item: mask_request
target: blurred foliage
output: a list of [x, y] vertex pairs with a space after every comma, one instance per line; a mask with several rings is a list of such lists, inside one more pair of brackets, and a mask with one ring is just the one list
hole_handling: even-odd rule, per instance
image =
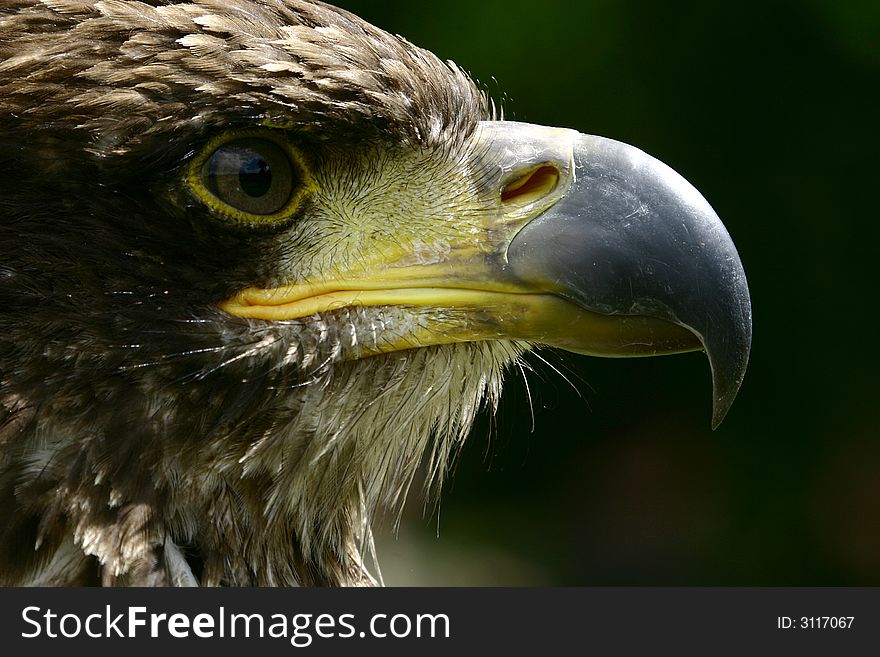
[[344, 1], [336, 3], [464, 67], [504, 106], [507, 118], [570, 127], [636, 144], [674, 167], [703, 191], [725, 222], [741, 252], [753, 295], [755, 334], [750, 368], [737, 402], [720, 430], [711, 432], [709, 366], [701, 355], [613, 362], [542, 351], [527, 376], [535, 420], [521, 374], [512, 372], [498, 416], [481, 420], [444, 491], [439, 514], [424, 516], [418, 500], [406, 511], [399, 541], [383, 539], [382, 561], [389, 584], [880, 585], [880, 444], [875, 407], [878, 388], [875, 315], [880, 135], [876, 97], [880, 84], [880, 3], [810, 1], [672, 2], [442, 0], [437, 3]]

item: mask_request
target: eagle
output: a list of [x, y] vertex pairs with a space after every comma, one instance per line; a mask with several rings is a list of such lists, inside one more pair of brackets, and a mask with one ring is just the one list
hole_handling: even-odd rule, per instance
[[711, 367], [715, 426], [724, 418], [744, 377], [751, 343], [751, 310], [746, 279], [736, 247], [710, 204], [680, 174], [633, 146], [571, 130], [504, 120], [500, 107], [462, 69], [341, 9], [313, 0], [4, 0], [0, 16], [0, 585], [273, 586], [373, 585], [378, 581], [370, 522], [379, 509], [399, 508], [417, 478], [438, 487], [478, 413], [496, 406], [505, 373], [541, 345], [607, 358], [703, 351]]

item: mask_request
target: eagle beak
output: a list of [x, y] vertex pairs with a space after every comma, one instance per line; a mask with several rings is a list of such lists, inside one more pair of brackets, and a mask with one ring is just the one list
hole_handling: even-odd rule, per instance
[[455, 244], [445, 261], [415, 266], [410, 256], [376, 261], [358, 272], [271, 289], [246, 289], [220, 306], [235, 316], [267, 320], [291, 320], [352, 306], [406, 307], [441, 316], [436, 325], [416, 327], [402, 340], [388, 339], [353, 356], [434, 344], [491, 339], [519, 339], [585, 354], [612, 357], [646, 356], [704, 350], [710, 362], [714, 392], [713, 428], [723, 420], [736, 395], [746, 371], [751, 341], [751, 313], [749, 293], [740, 258], [723, 224], [704, 198], [682, 176], [644, 152], [620, 142], [567, 130], [510, 122], [483, 122], [476, 135], [478, 159], [470, 164], [486, 193], [494, 196], [497, 210], [485, 218], [477, 245], [467, 236], [450, 237]]
[[[587, 311], [607, 316], [648, 318], [686, 329], [696, 341], [681, 335], [679, 344], [665, 331], [665, 343], [646, 334], [642, 352], [628, 355], [648, 355], [703, 348], [710, 362], [714, 392], [713, 427], [717, 427], [730, 409], [745, 374], [751, 345], [751, 303], [745, 275], [737, 250], [718, 216], [699, 192], [678, 173], [637, 148], [606, 138], [579, 134], [573, 136], [573, 167], [569, 187], [554, 205], [526, 224], [509, 243], [507, 258], [512, 275], [530, 289], [558, 295]], [[571, 351], [592, 353], [589, 345], [566, 344]]]

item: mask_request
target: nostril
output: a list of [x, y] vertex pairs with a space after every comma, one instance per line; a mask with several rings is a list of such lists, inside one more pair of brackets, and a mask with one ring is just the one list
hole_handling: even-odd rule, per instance
[[518, 206], [524, 206], [534, 202], [556, 189], [560, 175], [557, 168], [547, 163], [534, 169], [517, 178], [505, 186], [501, 193], [501, 199], [503, 204], [514, 204]]

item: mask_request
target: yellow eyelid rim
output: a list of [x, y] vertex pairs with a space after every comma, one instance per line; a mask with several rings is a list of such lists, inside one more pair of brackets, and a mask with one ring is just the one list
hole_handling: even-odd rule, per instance
[[[186, 182], [193, 194], [210, 209], [238, 222], [256, 225], [269, 225], [284, 222], [291, 218], [306, 196], [316, 189], [316, 184], [301, 152], [293, 146], [284, 133], [267, 128], [251, 128], [225, 132], [210, 140], [189, 164], [186, 173]], [[299, 184], [293, 191], [291, 197], [281, 210], [269, 215], [260, 215], [244, 212], [224, 202], [209, 191], [202, 181], [201, 173], [206, 162], [217, 149], [230, 142], [247, 138], [264, 139], [273, 143], [284, 151], [298, 176]]]

